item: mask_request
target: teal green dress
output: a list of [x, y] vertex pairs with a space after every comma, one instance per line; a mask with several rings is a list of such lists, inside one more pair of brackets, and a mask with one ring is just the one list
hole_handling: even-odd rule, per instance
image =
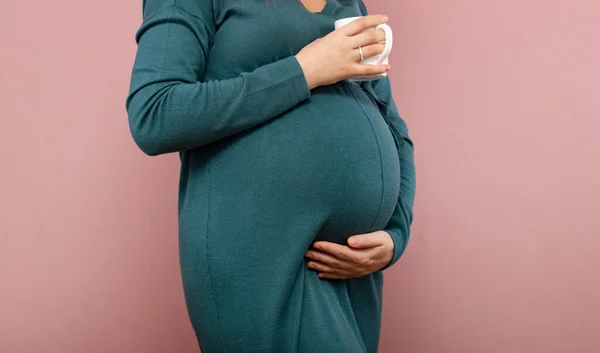
[[404, 252], [409, 236], [415, 187], [413, 144], [393, 101], [389, 78], [361, 83], [346, 81], [309, 90], [302, 69], [294, 56], [306, 45], [334, 29], [334, 20], [367, 13], [361, 0], [329, 0], [322, 12], [310, 13], [298, 0], [145, 0], [143, 8], [143, 23], [136, 35], [138, 47], [126, 104], [132, 136], [142, 152], [154, 156], [178, 151], [181, 159], [178, 212], [181, 273], [189, 316], [203, 353], [377, 353], [381, 322], [383, 270], [359, 278], [344, 280], [319, 279], [315, 271], [307, 267], [304, 255], [314, 241], [323, 240], [344, 244], [349, 236], [380, 230], [389, 231], [395, 244], [393, 259], [384, 269], [391, 267]]

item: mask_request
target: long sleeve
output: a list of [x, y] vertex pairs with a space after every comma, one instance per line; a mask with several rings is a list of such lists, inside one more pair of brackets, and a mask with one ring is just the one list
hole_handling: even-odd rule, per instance
[[[394, 252], [392, 260], [381, 270], [384, 270], [394, 265], [405, 251], [410, 235], [410, 229], [413, 219], [413, 209], [416, 187], [416, 175], [414, 157], [414, 144], [409, 135], [406, 123], [400, 116], [393, 98], [391, 83], [388, 75], [382, 79], [370, 81], [362, 82], [361, 86], [375, 97], [396, 141], [399, 158], [401, 174], [400, 190], [398, 200], [390, 220], [383, 230], [387, 231], [391, 236], [394, 243]], [[363, 15], [367, 15], [368, 11], [362, 0], [358, 0], [359, 9]]]
[[310, 96], [310, 92], [302, 69], [294, 56], [289, 56], [233, 78], [201, 82], [204, 72], [209, 49], [215, 36], [215, 25], [211, 0], [202, 1], [148, 0], [144, 2], [144, 20], [136, 35], [137, 51], [131, 77], [129, 93], [126, 102], [130, 130], [136, 143], [145, 154], [156, 155], [196, 148], [235, 134], [274, 118]]
[[399, 157], [401, 176], [400, 190], [398, 200], [390, 220], [384, 229], [390, 234], [394, 242], [394, 253], [391, 262], [382, 269], [384, 270], [388, 268], [398, 261], [406, 248], [410, 235], [410, 229], [413, 219], [413, 209], [416, 187], [416, 175], [414, 157], [414, 144], [408, 133], [408, 129], [406, 124], [399, 114], [393, 97], [389, 78], [386, 77], [379, 80], [367, 82], [365, 85], [368, 89], [370, 86], [377, 99], [383, 113], [389, 124], [393, 134], [397, 142], [397, 149]]

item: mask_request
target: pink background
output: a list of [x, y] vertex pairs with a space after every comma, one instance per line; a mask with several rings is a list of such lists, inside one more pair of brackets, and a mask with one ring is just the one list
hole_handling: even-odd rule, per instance
[[[371, 13], [387, 12], [395, 34], [391, 76], [399, 109], [407, 121], [416, 146], [418, 185], [413, 236], [406, 254], [386, 275], [381, 353], [588, 353], [600, 351], [600, 223], [600, 40], [600, 2], [596, 0], [517, 0], [494, 1], [466, 0], [366, 1]], [[65, 0], [49, 2], [8, 1], [0, 12], [0, 155], [2, 162], [0, 192], [0, 353], [65, 353], [198, 352], [198, 348], [185, 309], [177, 257], [176, 214], [178, 155], [144, 157], [129, 135], [124, 105], [135, 48], [134, 35], [141, 17], [141, 1], [110, 1], [88, 2]]]

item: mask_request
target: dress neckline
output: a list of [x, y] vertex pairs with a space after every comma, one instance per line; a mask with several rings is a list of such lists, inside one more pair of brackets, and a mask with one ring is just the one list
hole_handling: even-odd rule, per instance
[[330, 10], [332, 9], [334, 4], [333, 5], [334, 0], [326, 0], [325, 3], [324, 7], [319, 11], [315, 12], [309, 11], [301, 0], [295, 0], [298, 1], [303, 10], [310, 14], [315, 15], [328, 15]]

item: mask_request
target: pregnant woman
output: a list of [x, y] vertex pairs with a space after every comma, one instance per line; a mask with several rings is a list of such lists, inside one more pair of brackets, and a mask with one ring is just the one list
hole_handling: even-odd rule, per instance
[[[415, 187], [413, 144], [393, 101], [389, 78], [360, 82], [345, 80], [350, 77], [385, 73], [389, 66], [360, 64], [360, 60], [383, 52], [384, 31], [361, 32], [388, 20], [382, 15], [368, 15], [362, 0], [145, 0], [143, 8], [143, 23], [136, 35], [138, 47], [126, 104], [132, 136], [142, 151], [151, 156], [178, 151], [181, 159], [178, 213], [181, 272], [189, 316], [203, 353], [377, 353], [381, 320], [383, 271], [393, 265], [402, 254], [408, 241]], [[361, 15], [365, 16], [334, 31], [334, 20]]]

